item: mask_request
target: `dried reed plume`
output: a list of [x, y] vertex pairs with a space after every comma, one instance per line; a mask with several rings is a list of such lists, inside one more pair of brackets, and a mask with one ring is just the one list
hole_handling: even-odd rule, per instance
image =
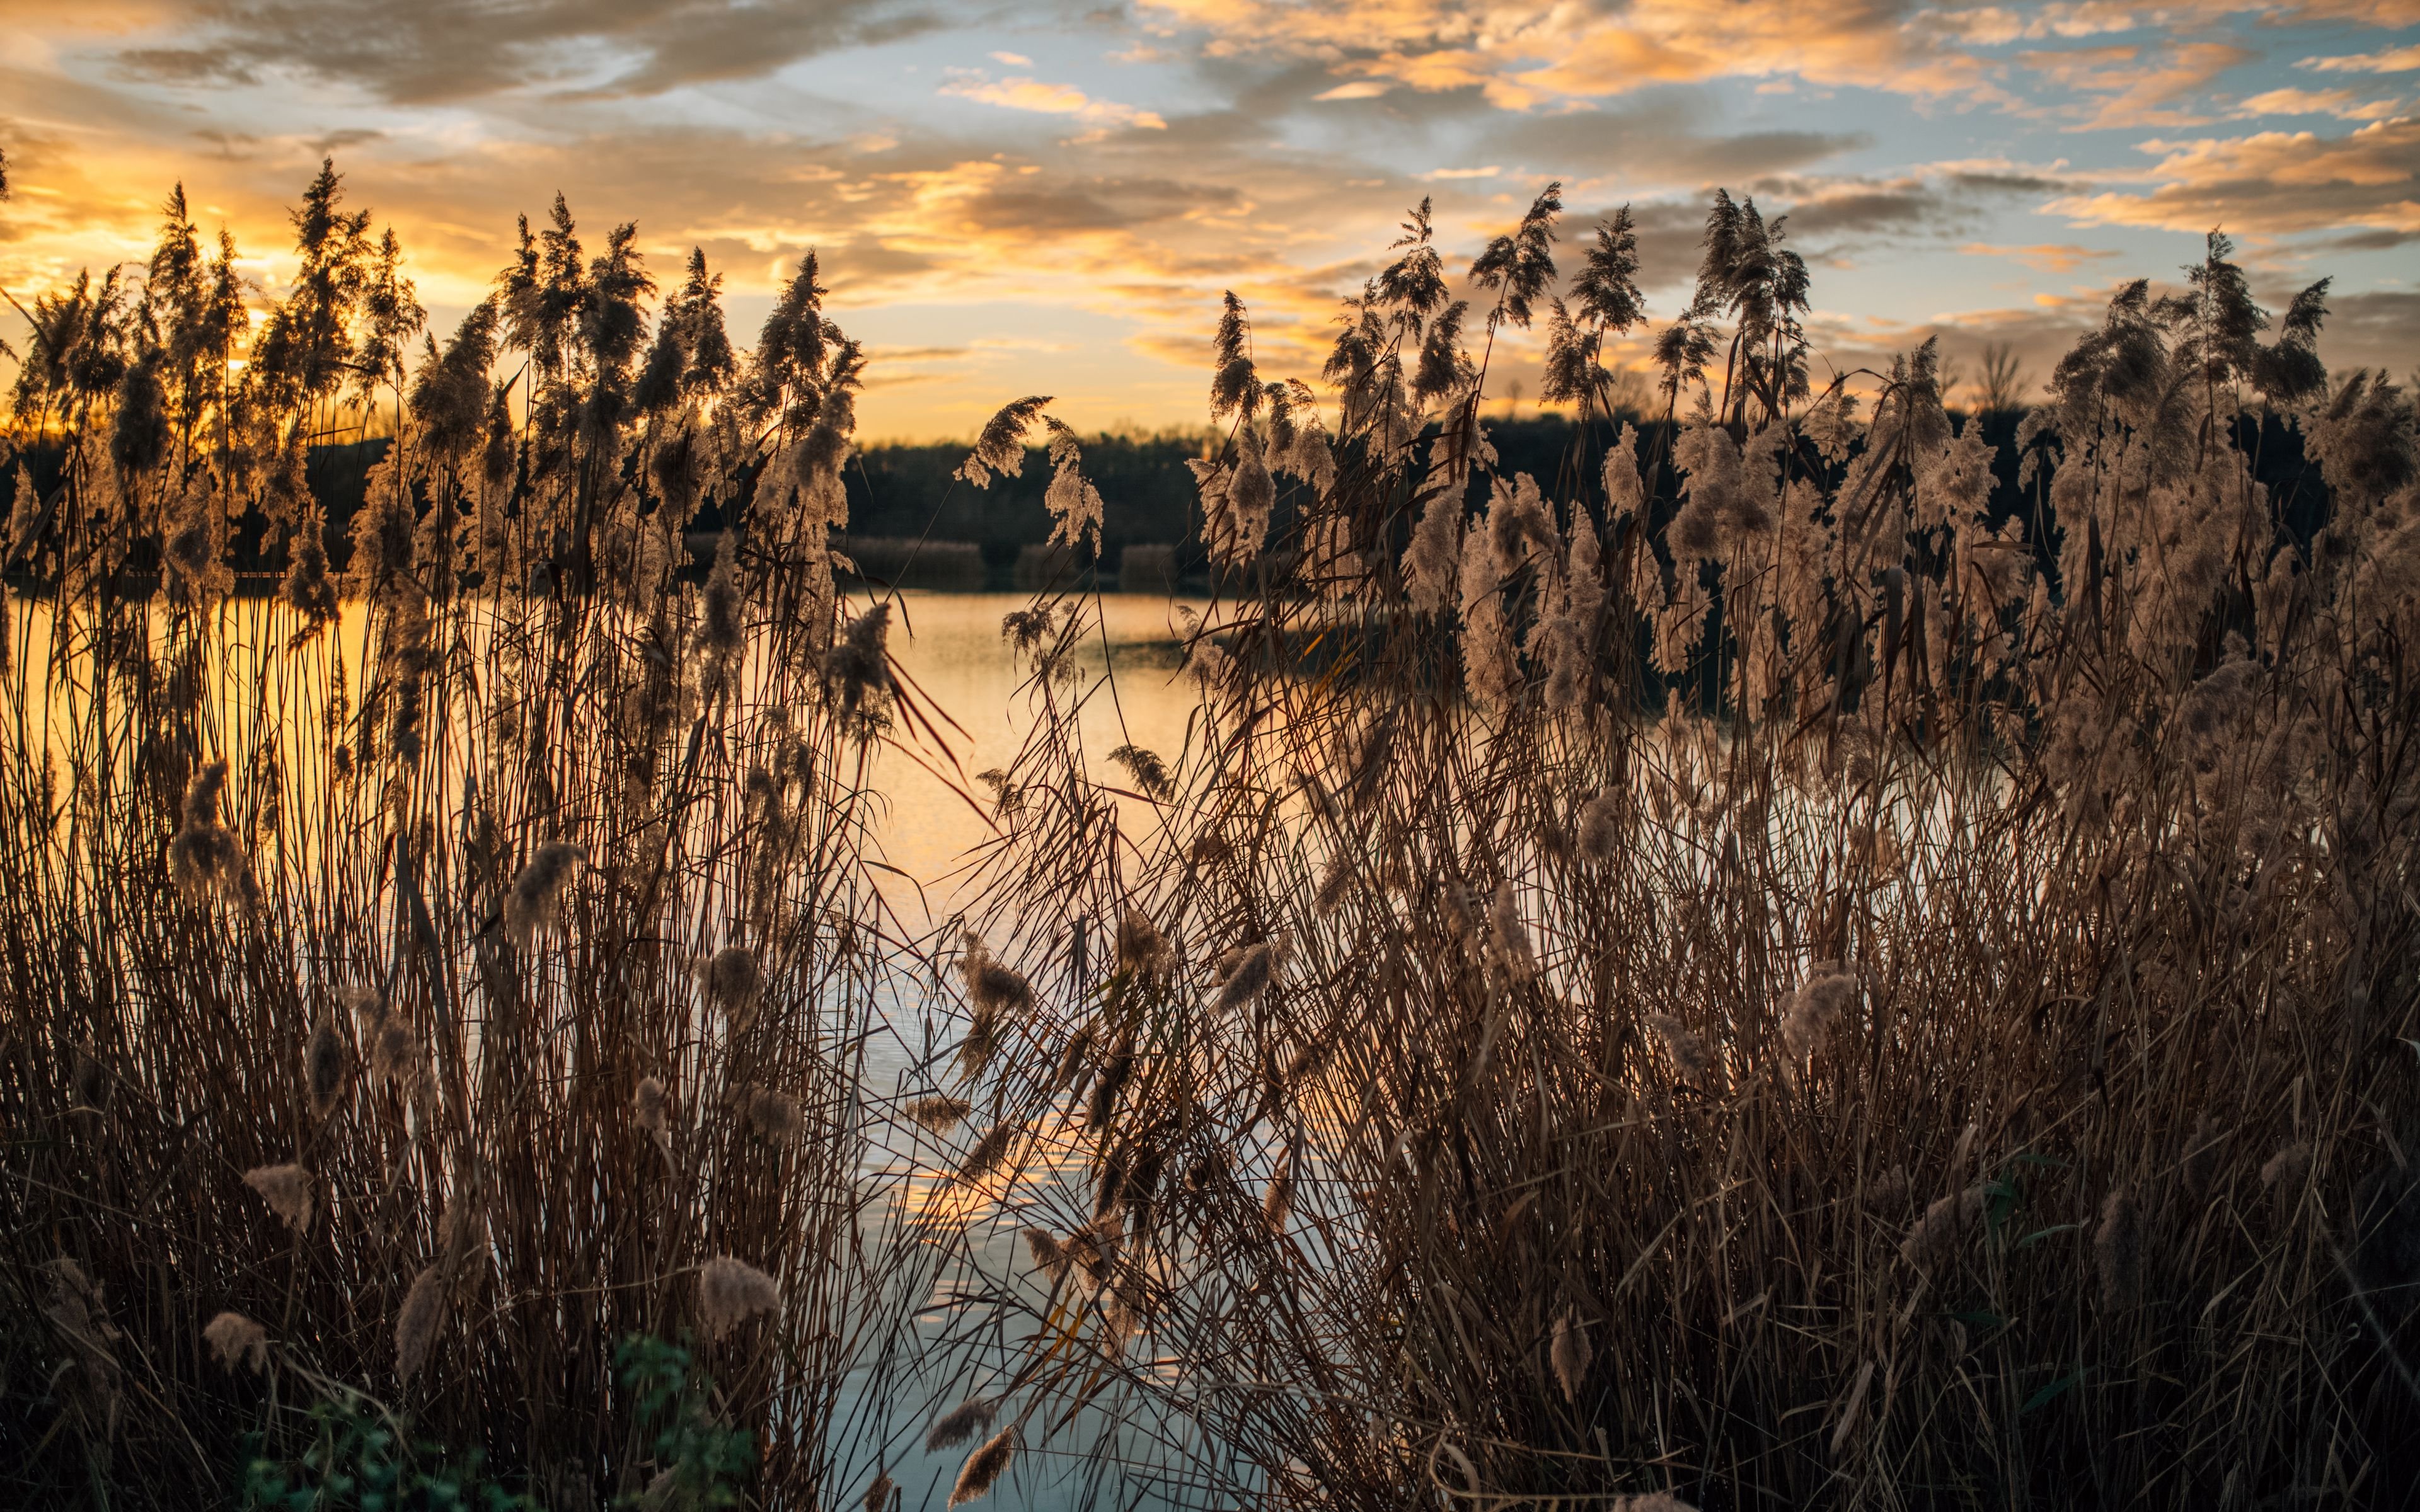
[[1549, 1351], [1551, 1367], [1567, 1401], [1576, 1404], [1581, 1384], [1592, 1358], [1592, 1350], [1586, 1333], [1586, 1326], [1573, 1308], [1567, 1307], [1557, 1315]]
[[887, 1512], [895, 1491], [895, 1483], [886, 1471], [877, 1473], [867, 1489], [861, 1503], [862, 1512]]
[[998, 1403], [989, 1397], [974, 1396], [964, 1400], [931, 1422], [924, 1439], [924, 1447], [928, 1453], [959, 1444], [990, 1428], [996, 1417]]
[[2103, 1305], [2114, 1311], [2133, 1307], [2141, 1294], [2144, 1241], [2141, 1206], [2131, 1185], [2121, 1185], [2110, 1193], [2102, 1207], [2101, 1219], [2093, 1237], [2093, 1254]]
[[1900, 1251], [1903, 1259], [1920, 1268], [1932, 1269], [1955, 1259], [1960, 1246], [1984, 1208], [1981, 1191], [1971, 1188], [1935, 1199], [1914, 1224], [1902, 1241]]
[[958, 1180], [970, 1183], [977, 1181], [999, 1167], [1005, 1162], [1015, 1147], [1018, 1130], [1015, 1124], [1002, 1123], [986, 1132], [970, 1149], [957, 1169]]
[[708, 1339], [719, 1339], [749, 1317], [779, 1311], [781, 1293], [774, 1279], [757, 1268], [733, 1257], [723, 1256], [709, 1259], [699, 1271], [697, 1293], [700, 1325]]
[[1172, 953], [1165, 938], [1149, 918], [1139, 909], [1128, 908], [1121, 918], [1117, 937], [1117, 962], [1120, 970], [1140, 978], [1153, 978], [1163, 974], [1170, 967]]
[[762, 977], [755, 954], [742, 946], [726, 946], [708, 959], [704, 975], [708, 998], [718, 1007], [736, 1019], [746, 1013], [753, 1005], [762, 987]]
[[445, 1313], [446, 1290], [442, 1262], [426, 1265], [415, 1276], [398, 1311], [395, 1333], [396, 1372], [407, 1382], [418, 1374], [430, 1355]]
[[287, 1227], [299, 1233], [309, 1226], [314, 1209], [312, 1172], [297, 1163], [254, 1167], [244, 1173], [243, 1181], [259, 1195]]
[[1031, 1257], [1036, 1268], [1055, 1288], [1064, 1276], [1072, 1264], [1065, 1247], [1047, 1229], [1027, 1227], [1022, 1235]]
[[966, 1100], [946, 1095], [931, 1095], [912, 1101], [903, 1109], [907, 1117], [923, 1127], [936, 1134], [945, 1133], [966, 1118], [971, 1110], [971, 1104]]
[[1856, 994], [1855, 976], [1828, 962], [1819, 967], [1792, 995], [1783, 1014], [1779, 1032], [1786, 1055], [1785, 1069], [1793, 1076], [1819, 1051], [1844, 1010], [1854, 1003]]
[[1293, 1213], [1295, 1193], [1295, 1161], [1291, 1149], [1281, 1154], [1265, 1188], [1263, 1203], [1263, 1218], [1272, 1235], [1282, 1237]]
[[658, 1076], [650, 1075], [641, 1078], [635, 1089], [632, 1106], [633, 1120], [668, 1157], [671, 1152], [671, 1099], [666, 1084]]
[[186, 898], [198, 903], [222, 895], [248, 910], [258, 906], [259, 891], [239, 841], [222, 821], [221, 812], [229, 770], [225, 761], [209, 762], [195, 772], [184, 796], [181, 825], [169, 843], [168, 857], [170, 874]]
[[953, 1507], [980, 1499], [987, 1494], [1012, 1463], [1016, 1445], [1016, 1428], [1012, 1426], [1004, 1429], [972, 1452], [965, 1462], [951, 1491], [948, 1505]]
[[333, 1112], [343, 1090], [346, 1072], [346, 1049], [342, 1036], [332, 1018], [322, 1017], [306, 1042], [303, 1054], [305, 1082], [313, 1118], [323, 1121]]
[[527, 950], [536, 931], [560, 925], [562, 899], [575, 867], [584, 860], [583, 848], [570, 841], [555, 841], [540, 845], [513, 883], [505, 901], [503, 918], [506, 933], [518, 949]]
[[226, 1370], [233, 1371], [240, 1365], [248, 1365], [256, 1374], [265, 1371], [268, 1356], [267, 1332], [262, 1325], [236, 1311], [222, 1311], [204, 1327], [203, 1336], [218, 1364]]
[[1706, 1075], [1714, 1067], [1714, 1057], [1703, 1040], [1676, 1018], [1661, 1013], [1646, 1015], [1644, 1023], [1655, 1036], [1677, 1073], [1684, 1079], [1694, 1081]]
[[745, 1119], [756, 1135], [770, 1142], [781, 1143], [796, 1139], [804, 1128], [804, 1118], [799, 1099], [778, 1088], [753, 1088], [744, 1091]]
[[1222, 1016], [1257, 1000], [1271, 983], [1275, 965], [1275, 949], [1272, 942], [1263, 941], [1233, 949], [1218, 964], [1218, 991], [1209, 1010], [1215, 1016]]

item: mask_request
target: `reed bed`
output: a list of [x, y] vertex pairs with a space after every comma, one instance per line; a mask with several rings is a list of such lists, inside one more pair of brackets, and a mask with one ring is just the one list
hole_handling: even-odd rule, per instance
[[[621, 226], [592, 257], [562, 204], [451, 339], [406, 365], [418, 314], [396, 256], [324, 170], [295, 216], [303, 274], [256, 339], [239, 384], [226, 381], [231, 247], [207, 262], [178, 197], [139, 297], [112, 281], [42, 303], [16, 410], [21, 431], [64, 449], [55, 486], [19, 473], [8, 554], [35, 591], [12, 597], [0, 820], [2, 1290], [0, 1481], [22, 1504], [234, 1505], [255, 1462], [302, 1459], [330, 1382], [365, 1393], [415, 1434], [482, 1454], [540, 1505], [571, 1507], [704, 1485], [660, 1456], [613, 1361], [629, 1335], [691, 1340], [719, 1388], [712, 1413], [753, 1438], [753, 1492], [768, 1504], [812, 1504], [842, 1475], [841, 1386], [893, 1321], [876, 1142], [886, 1109], [864, 1075], [877, 1009], [913, 966], [869, 866], [868, 744], [916, 706], [892, 681], [879, 605], [852, 615], [836, 595], [825, 536], [851, 426], [858, 349], [824, 316], [810, 258], [742, 365], [702, 259], [664, 300], [649, 344], [640, 301], [653, 286]], [[318, 504], [297, 486], [304, 448], [363, 405], [386, 406], [396, 431], [336, 573]], [[228, 525], [260, 514], [291, 565], [276, 600], [229, 598]], [[732, 521], [704, 583], [685, 579], [684, 527], [710, 501]], [[119, 590], [146, 567], [164, 583], [148, 600]]]
[[[1715, 197], [1695, 298], [1654, 344], [1669, 422], [1648, 440], [1606, 407], [1602, 343], [1642, 318], [1627, 217], [1611, 218], [1559, 281], [1552, 192], [1470, 269], [1477, 312], [1451, 300], [1422, 214], [1340, 324], [1332, 436], [1301, 384], [1266, 382], [1231, 296], [1212, 395], [1229, 444], [1198, 469], [1219, 580], [1245, 583], [1189, 647], [1202, 711], [1183, 752], [1085, 751], [1067, 666], [1091, 615], [1079, 599], [1039, 604], [1007, 627], [1029, 659], [1034, 737], [1000, 783], [1008, 827], [984, 857], [986, 908], [968, 936], [970, 1128], [1076, 1180], [1004, 1191], [994, 1224], [1029, 1236], [1031, 1277], [964, 1303], [1020, 1322], [970, 1341], [954, 1369], [1010, 1383], [996, 1410], [1034, 1445], [1115, 1457], [1067, 1438], [1072, 1405], [1164, 1427], [1131, 1473], [1177, 1504], [2008, 1507], [2399, 1504], [2420, 1466], [2420, 1172], [2415, 1170], [2413, 673], [2420, 534], [2411, 400], [2374, 375], [2325, 376], [2313, 353], [2324, 284], [2271, 323], [2217, 237], [2175, 296], [2127, 285], [2019, 427], [2013, 510], [1976, 419], [1947, 412], [1931, 344], [1885, 371], [1811, 380], [1805, 270], [1751, 204]], [[1594, 422], [1556, 487], [1493, 474], [1480, 412], [1492, 338], [1536, 316], [1547, 331], [1553, 393]], [[2273, 492], [2257, 470], [2289, 427], [2325, 473], [2324, 498]], [[1023, 965], [1032, 999], [984, 1005], [980, 972]]]
[[[1099, 608], [1062, 577], [1006, 619], [1032, 733], [992, 790], [963, 929], [911, 940], [885, 906], [863, 778], [876, 742], [946, 748], [946, 727], [888, 656], [889, 603], [844, 601], [831, 560], [861, 356], [823, 314], [812, 257], [741, 355], [702, 257], [659, 299], [625, 226], [591, 257], [561, 203], [452, 340], [405, 360], [419, 320], [398, 257], [324, 171], [296, 217], [302, 272], [230, 381], [232, 253], [206, 257], [178, 202], [139, 295], [112, 278], [40, 303], [15, 431], [65, 449], [58, 485], [19, 484], [6, 548], [37, 591], [12, 602], [0, 939], [6, 972], [0, 1455], [26, 1497], [168, 1505], [232, 1496], [244, 1454], [277, 1455], [318, 1382], [364, 1385], [554, 1507], [694, 1492], [612, 1368], [626, 1337], [689, 1338], [721, 1388], [698, 1412], [752, 1434], [754, 1503], [890, 1506], [919, 1453], [957, 1463], [931, 1493], [954, 1505], [1063, 1482], [1087, 1504], [1621, 1507], [2396, 1504], [2420, 1470], [2420, 1103], [2413, 890], [2420, 504], [2412, 402], [2390, 383], [2319, 367], [2324, 285], [2271, 320], [2217, 238], [2174, 296], [2129, 285], [2016, 429], [2013, 491], [1977, 418], [1949, 411], [1929, 344], [1885, 371], [1813, 377], [1806, 269], [1751, 204], [1715, 196], [1693, 301], [1653, 334], [1663, 424], [1641, 426], [1606, 346], [1646, 320], [1627, 213], [1596, 229], [1565, 279], [1554, 192], [1451, 280], [1422, 208], [1345, 317], [1321, 390], [1258, 371], [1245, 305], [1227, 297], [1210, 397], [1225, 440], [1195, 465], [1216, 602], [1186, 647], [1201, 710], [1181, 750], [1086, 749], [1078, 715], [1118, 688], [1078, 671]], [[1496, 337], [1537, 322], [1582, 440], [1555, 479], [1498, 475], [1481, 418]], [[982, 488], [1046, 445], [1054, 562], [1096, 552], [1109, 508], [1041, 396], [1004, 408], [959, 474]], [[365, 402], [396, 426], [338, 577], [299, 459]], [[263, 517], [292, 564], [276, 606], [227, 597], [227, 522]], [[2323, 493], [2288, 497], [2261, 480], [2282, 436], [2318, 461]], [[710, 502], [728, 523], [702, 583], [683, 578], [685, 533]], [[912, 1067], [897, 1089], [869, 1085], [868, 1044], [895, 1033]]]

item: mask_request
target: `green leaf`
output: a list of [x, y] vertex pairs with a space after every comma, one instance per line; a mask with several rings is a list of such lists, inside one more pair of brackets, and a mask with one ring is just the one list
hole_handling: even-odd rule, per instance
[[2080, 1223], [2071, 1222], [2048, 1227], [2035, 1230], [2018, 1239], [2012, 1246], [2013, 1250], [2023, 1250], [2046, 1238], [2060, 1233], [2079, 1230], [2085, 1226]]
[[2086, 1368], [2081, 1368], [2040, 1388], [2031, 1395], [2019, 1409], [2020, 1415], [2029, 1414], [2058, 1397], [2084, 1379]]

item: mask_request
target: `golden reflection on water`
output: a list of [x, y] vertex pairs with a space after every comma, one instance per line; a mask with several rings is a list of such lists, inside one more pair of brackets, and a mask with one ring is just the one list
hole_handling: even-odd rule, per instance
[[[907, 748], [882, 750], [870, 768], [889, 805], [875, 831], [887, 861], [923, 887], [931, 918], [944, 918], [966, 900], [954, 872], [969, 850], [991, 837], [990, 795], [975, 778], [985, 769], [1008, 766], [1034, 722], [1022, 686], [1025, 675], [1001, 633], [1001, 619], [1032, 602], [1026, 594], [903, 593], [889, 641], [892, 656], [913, 685], [964, 731], [941, 727], [952, 747], [948, 756], [933, 750], [903, 723], [897, 734]], [[1153, 594], [1107, 594], [1097, 600], [1099, 618], [1082, 640], [1079, 728], [1093, 777], [1119, 788], [1132, 781], [1106, 757], [1110, 750], [1130, 743], [1158, 753], [1172, 768], [1199, 701], [1198, 685], [1180, 674], [1183, 627], [1174, 600]], [[913, 895], [897, 902], [905, 918], [916, 919]], [[1099, 683], [1105, 665], [1114, 677]]]

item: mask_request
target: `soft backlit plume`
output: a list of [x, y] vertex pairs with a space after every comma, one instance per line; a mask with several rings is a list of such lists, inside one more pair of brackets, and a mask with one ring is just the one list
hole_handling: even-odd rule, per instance
[[346, 1050], [344, 1040], [332, 1018], [322, 1018], [306, 1042], [303, 1055], [306, 1086], [314, 1119], [325, 1119], [334, 1108], [344, 1087], [346, 1071]]
[[876, 1476], [869, 1486], [862, 1500], [862, 1512], [888, 1512], [896, 1489], [895, 1484], [886, 1471]]
[[975, 1450], [965, 1462], [950, 1494], [948, 1505], [953, 1508], [985, 1496], [1012, 1463], [1016, 1446], [1016, 1428], [1011, 1425]]
[[979, 941], [971, 941], [959, 964], [969, 995], [979, 1011], [1019, 1015], [1032, 1011], [1033, 991], [1024, 977], [1001, 962]]
[[242, 1180], [260, 1196], [287, 1227], [299, 1233], [309, 1226], [314, 1209], [312, 1172], [297, 1163], [256, 1167], [246, 1171]]
[[1500, 884], [1491, 899], [1488, 917], [1491, 938], [1504, 969], [1516, 980], [1528, 980], [1538, 976], [1539, 964], [1527, 924], [1521, 917], [1518, 891], [1510, 877]]
[[708, 959], [704, 975], [708, 999], [727, 1014], [737, 1019], [752, 1008], [762, 988], [762, 976], [755, 954], [745, 947], [734, 945], [718, 951]]
[[224, 760], [206, 764], [194, 774], [183, 802], [180, 826], [171, 840], [168, 854], [170, 874], [187, 898], [198, 903], [221, 895], [248, 910], [258, 906], [261, 895], [236, 835], [223, 824], [222, 810], [229, 768]]
[[904, 1110], [907, 1117], [923, 1127], [937, 1134], [945, 1133], [965, 1119], [971, 1110], [971, 1104], [964, 1099], [944, 1095], [933, 1095], [915, 1100], [907, 1104]]
[[1591, 1360], [1592, 1352], [1584, 1323], [1574, 1309], [1567, 1307], [1557, 1316], [1550, 1346], [1550, 1364], [1567, 1402], [1576, 1403], [1580, 1388]]
[[2304, 1183], [2311, 1164], [2311, 1149], [2307, 1142], [2297, 1140], [2278, 1149], [2260, 1168], [2259, 1177], [2263, 1186], [2277, 1196], [2280, 1201], [2289, 1207], [2300, 1202]]
[[518, 949], [526, 950], [538, 929], [558, 927], [562, 921], [562, 901], [574, 869], [585, 860], [582, 847], [569, 841], [556, 841], [540, 845], [515, 881], [505, 899], [503, 919], [506, 933]]
[[1263, 1217], [1272, 1234], [1282, 1236], [1291, 1219], [1295, 1198], [1296, 1181], [1294, 1152], [1291, 1148], [1281, 1153], [1264, 1193]]
[[1504, 613], [1501, 592], [1506, 575], [1492, 532], [1474, 528], [1464, 536], [1459, 568], [1460, 644], [1466, 687], [1472, 701], [1482, 709], [1500, 713], [1508, 709], [1517, 696], [1522, 679], [1516, 653]]
[[1122, 766], [1138, 788], [1146, 797], [1164, 802], [1174, 795], [1175, 784], [1164, 763], [1156, 753], [1130, 743], [1112, 748], [1108, 758]]
[[1048, 395], [1024, 397], [1002, 407], [984, 426], [973, 448], [955, 476], [986, 489], [994, 476], [1016, 477], [1021, 475], [1024, 457], [1024, 435], [1052, 398]]
[[1048, 454], [1054, 471], [1045, 496], [1045, 504], [1054, 520], [1051, 543], [1076, 547], [1086, 545], [1098, 548], [1105, 503], [1095, 486], [1082, 474], [1080, 449], [1075, 432], [1055, 418], [1046, 416]]
[[1650, 1014], [1643, 1021], [1654, 1035], [1676, 1072], [1684, 1079], [1695, 1080], [1705, 1075], [1714, 1067], [1714, 1057], [1701, 1038], [1676, 1018], [1663, 1014]]
[[860, 739], [868, 739], [891, 727], [895, 687], [886, 643], [891, 605], [888, 599], [876, 602], [851, 621], [826, 655], [823, 672], [845, 727]]
[[240, 1365], [246, 1365], [256, 1374], [265, 1370], [268, 1357], [267, 1333], [262, 1325], [237, 1312], [225, 1311], [217, 1315], [204, 1327], [203, 1335], [216, 1361], [224, 1368], [231, 1372]]
[[1054, 1287], [1063, 1278], [1072, 1263], [1064, 1248], [1050, 1231], [1036, 1227], [1028, 1227], [1023, 1232], [1023, 1238], [1034, 1266]]
[[989, 1130], [972, 1146], [959, 1166], [957, 1175], [961, 1180], [973, 1183], [1004, 1165], [1014, 1149], [1017, 1132], [1014, 1125], [1002, 1123]]
[[1602, 864], [1613, 860], [1621, 839], [1619, 822], [1625, 797], [1621, 790], [1608, 786], [1591, 797], [1582, 810], [1578, 819], [1576, 841], [1580, 853], [1590, 860]]
[[1902, 1258], [1921, 1268], [1932, 1269], [1955, 1259], [1964, 1239], [1983, 1211], [1984, 1198], [1980, 1188], [1972, 1188], [1935, 1199], [1914, 1224], [1900, 1244]]
[[2134, 1305], [2141, 1294], [2143, 1257], [2143, 1222], [2140, 1203], [2131, 1186], [2121, 1186], [2112, 1191], [2104, 1201], [2093, 1242], [2094, 1260], [2104, 1307], [2121, 1311]]
[[719, 1339], [750, 1317], [779, 1311], [781, 1292], [773, 1278], [752, 1265], [727, 1255], [709, 1259], [699, 1271], [697, 1299], [701, 1327], [709, 1339]]
[[744, 1092], [744, 1112], [749, 1125], [760, 1137], [779, 1144], [795, 1139], [804, 1127], [804, 1119], [799, 1099], [777, 1088], [754, 1088]]
[[998, 1404], [990, 1398], [974, 1396], [936, 1417], [929, 1425], [924, 1443], [927, 1453], [962, 1443], [989, 1429], [995, 1421]]
[[1275, 953], [1272, 942], [1263, 941], [1234, 949], [1219, 961], [1216, 974], [1218, 990], [1210, 1009], [1214, 1015], [1224, 1015], [1257, 1000], [1271, 983], [1275, 966]]
[[1117, 935], [1117, 958], [1119, 969], [1138, 978], [1148, 979], [1163, 975], [1171, 964], [1172, 953], [1168, 942], [1149, 918], [1139, 909], [1129, 908], [1122, 915]]
[[416, 1376], [428, 1359], [444, 1316], [446, 1294], [442, 1264], [433, 1263], [420, 1270], [411, 1284], [397, 1316], [396, 1328], [396, 1373], [407, 1381]]
[[671, 1152], [671, 1097], [665, 1083], [657, 1076], [650, 1075], [641, 1079], [635, 1089], [632, 1107], [633, 1120], [668, 1157]]
[[1845, 1010], [1856, 1000], [1856, 977], [1829, 962], [1820, 966], [1792, 996], [1785, 1010], [1779, 1030], [1787, 1059], [1785, 1064], [1793, 1073], [1819, 1051]]

